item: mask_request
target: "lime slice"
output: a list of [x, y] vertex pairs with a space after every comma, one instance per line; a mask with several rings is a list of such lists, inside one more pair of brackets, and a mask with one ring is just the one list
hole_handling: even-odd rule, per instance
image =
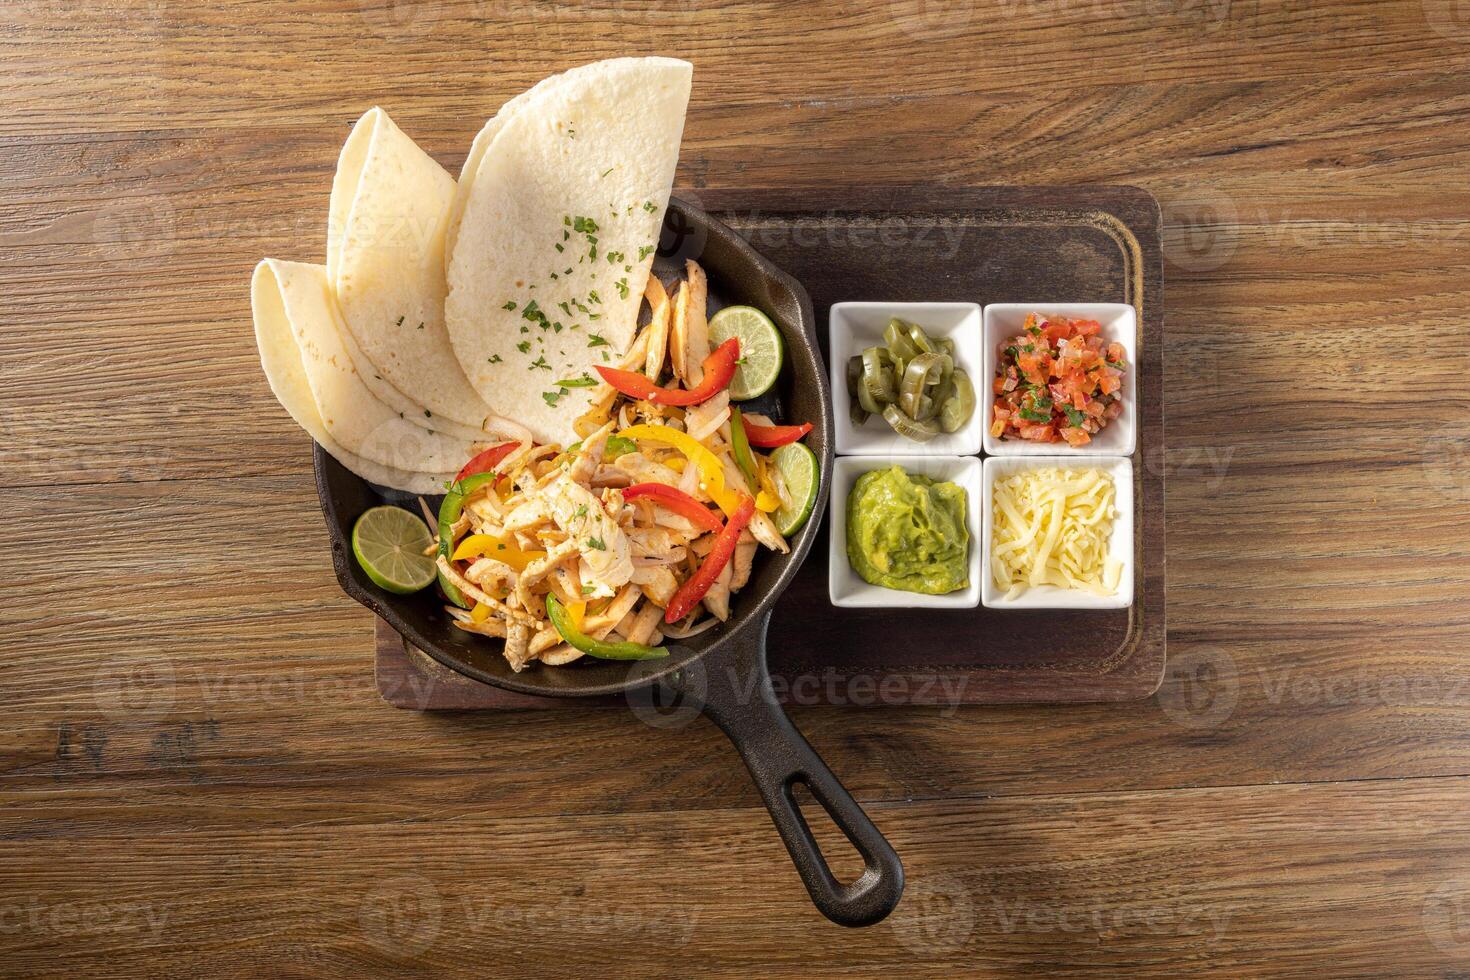
[[771, 516], [779, 532], [789, 538], [807, 522], [817, 498], [819, 482], [819, 466], [815, 454], [803, 444], [791, 443], [776, 449], [770, 458], [780, 479], [778, 485], [781, 490], [781, 505]]
[[731, 306], [718, 311], [709, 322], [709, 334], [712, 345], [717, 345], [732, 337], [739, 338], [741, 361], [728, 388], [730, 398], [737, 401], [747, 400], [763, 394], [773, 386], [780, 373], [783, 362], [783, 342], [778, 328], [763, 312], [751, 306]]
[[431, 546], [433, 539], [423, 521], [409, 511], [393, 506], [379, 506], [370, 509], [359, 517], [352, 530], [352, 548], [357, 561], [371, 580], [383, 589], [399, 594], [409, 594], [419, 591], [434, 581], [437, 571], [434, 556], [423, 553]]

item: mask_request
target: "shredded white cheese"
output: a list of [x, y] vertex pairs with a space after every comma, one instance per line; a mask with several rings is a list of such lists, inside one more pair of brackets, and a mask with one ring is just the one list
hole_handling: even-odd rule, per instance
[[1106, 596], [1117, 592], [1123, 565], [1109, 556], [1109, 543], [1116, 514], [1112, 477], [1098, 469], [1066, 469], [1051, 467], [1019, 472], [994, 483], [990, 570], [995, 583], [1011, 599], [1029, 587], [1048, 585]]

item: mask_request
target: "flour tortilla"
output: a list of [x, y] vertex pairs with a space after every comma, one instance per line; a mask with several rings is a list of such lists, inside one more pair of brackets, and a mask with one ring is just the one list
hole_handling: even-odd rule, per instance
[[412, 417], [429, 408], [445, 430], [472, 438], [480, 430], [503, 431], [489, 410], [465, 378], [444, 327], [444, 235], [456, 181], [394, 124], [382, 109], [374, 107], [357, 122], [342, 150], [331, 194], [326, 266], [349, 336], [349, 349], [366, 385], [387, 405]]
[[[470, 440], [449, 436], [432, 428], [432, 419], [407, 417], [384, 403], [364, 384], [341, 337], [345, 331], [332, 296], [325, 266], [265, 259], [256, 268], [252, 281], [252, 301], [257, 339], [268, 378], [286, 410], [332, 454], [364, 479], [413, 492], [434, 492], [473, 455], [495, 439]], [[310, 394], [310, 403], [303, 401], [302, 380]]]
[[272, 391], [294, 421], [331, 455], [350, 470], [371, 483], [417, 494], [439, 493], [453, 474], [419, 474], [387, 467], [362, 458], [345, 450], [327, 433], [309, 386], [299, 352], [284, 316], [256, 316], [256, 336], [263, 367]]
[[[539, 440], [566, 444], [576, 438], [571, 422], [590, 405], [590, 388], [558, 389], [556, 381], [593, 377], [595, 365], [615, 362], [633, 340], [638, 312], [674, 176], [692, 75], [689, 63], [665, 58], [625, 58], [593, 63], [547, 80], [506, 106], [478, 137], [455, 203], [450, 206], [453, 245], [448, 255], [445, 321], [454, 350], [472, 385], [494, 413], [526, 425]], [[578, 232], [572, 223], [577, 217], [595, 221], [596, 232]]]

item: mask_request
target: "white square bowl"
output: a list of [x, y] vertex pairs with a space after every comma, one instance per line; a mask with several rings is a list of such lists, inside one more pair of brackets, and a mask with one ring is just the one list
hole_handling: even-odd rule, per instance
[[[983, 469], [981, 556], [981, 597], [984, 607], [994, 609], [1112, 609], [1129, 607], [1133, 604], [1135, 556], [1134, 527], [1134, 485], [1132, 459], [1120, 457], [1053, 456], [1030, 456], [986, 457]], [[1029, 588], [1009, 600], [996, 585], [990, 573], [989, 561], [993, 532], [993, 491], [996, 481], [1017, 473], [1052, 466], [1101, 469], [1113, 478], [1116, 513], [1109, 543], [1109, 555], [1121, 563], [1122, 569], [1117, 592], [1110, 596], [1100, 596], [1078, 590], [1063, 589], [1048, 585]]]
[[[832, 305], [829, 315], [830, 378], [834, 401], [836, 454], [843, 455], [875, 455], [912, 457], [979, 454], [984, 421], [978, 404], [984, 404], [981, 307], [975, 303], [845, 302]], [[846, 364], [851, 356], [860, 354], [867, 347], [883, 344], [883, 329], [893, 316], [918, 324], [931, 336], [954, 341], [956, 366], [966, 370], [975, 386], [978, 405], [967, 424], [955, 433], [943, 433], [923, 444], [899, 435], [881, 417], [873, 416], [861, 427], [854, 426], [849, 415], [850, 396], [846, 378]]]
[[[895, 607], [902, 608], [975, 608], [980, 602], [981, 545], [980, 505], [982, 468], [979, 457], [943, 456], [920, 457], [888, 455], [884, 456], [841, 456], [836, 458], [829, 507], [829, 596], [833, 606], [854, 608]], [[910, 473], [957, 484], [966, 490], [966, 526], [970, 540], [968, 559], [969, 588], [942, 595], [928, 595], [884, 588], [864, 581], [850, 566], [846, 551], [846, 518], [848, 497], [858, 477], [866, 472], [887, 468], [896, 464]]]
[[[1006, 303], [986, 305], [983, 315], [983, 368], [975, 386], [980, 404], [975, 415], [981, 419], [984, 453], [994, 456], [1025, 456], [1048, 455], [1079, 456], [1130, 456], [1135, 452], [1137, 411], [1136, 382], [1138, 337], [1136, 310], [1130, 305], [1106, 303]], [[1065, 443], [1037, 443], [1017, 439], [1003, 440], [990, 434], [995, 399], [992, 386], [999, 363], [999, 347], [1009, 338], [1021, 333], [1026, 316], [1034, 313], [1078, 319], [1092, 319], [1101, 322], [1103, 338], [1124, 346], [1129, 367], [1123, 374], [1121, 396], [1123, 414], [1100, 430], [1088, 444], [1075, 448]]]

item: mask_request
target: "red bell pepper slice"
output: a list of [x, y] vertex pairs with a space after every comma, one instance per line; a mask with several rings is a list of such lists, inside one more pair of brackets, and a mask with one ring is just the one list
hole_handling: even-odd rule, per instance
[[761, 448], [773, 448], [795, 442], [806, 436], [813, 428], [812, 422], [799, 425], [778, 425], [766, 426], [753, 423], [742, 417], [743, 425], [747, 440], [753, 446]]
[[628, 397], [658, 404], [676, 406], [689, 406], [702, 403], [727, 387], [734, 375], [739, 357], [739, 340], [733, 336], [715, 349], [703, 362], [703, 380], [691, 389], [657, 387], [647, 376], [637, 372], [602, 366], [595, 367], [605, 382]]
[[522, 444], [513, 441], [494, 446], [481, 452], [470, 459], [455, 477], [456, 483], [472, 475], [492, 470], [512, 452]]
[[633, 485], [623, 490], [622, 494], [625, 500], [648, 498], [687, 519], [707, 531], [718, 532], [723, 528], [721, 520], [705, 506], [688, 494], [676, 488], [664, 484], [651, 482]]
[[666, 608], [665, 623], [673, 624], [684, 618], [705, 595], [718, 578], [724, 568], [733, 556], [739, 537], [754, 515], [755, 505], [753, 498], [744, 494], [734, 514], [730, 516], [715, 540], [713, 546], [695, 574], [678, 588]]

